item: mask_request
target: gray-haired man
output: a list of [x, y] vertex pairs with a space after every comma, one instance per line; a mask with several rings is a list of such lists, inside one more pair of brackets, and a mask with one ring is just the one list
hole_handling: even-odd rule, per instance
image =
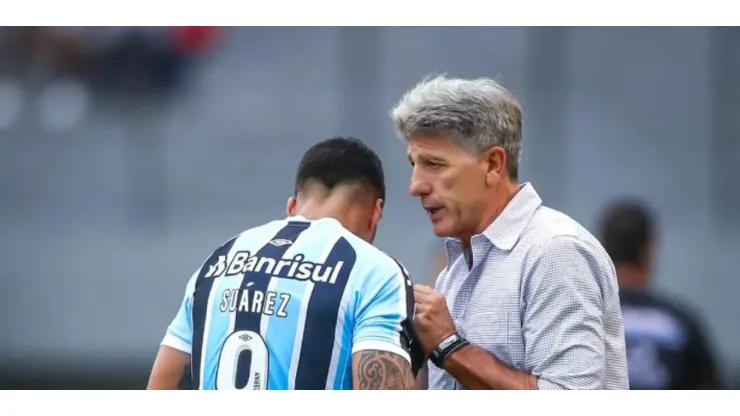
[[518, 184], [518, 169], [521, 150], [522, 112], [513, 95], [491, 79], [464, 80], [441, 77], [426, 80], [404, 95], [392, 113], [397, 128], [406, 141], [412, 171], [410, 193], [420, 199], [438, 237], [449, 237], [446, 242], [447, 264], [436, 282], [436, 289], [415, 285], [416, 309], [414, 322], [421, 345], [433, 364], [429, 366], [428, 385], [429, 389], [628, 389], [628, 384], [624, 337], [615, 268], [599, 242], [584, 228], [564, 214], [545, 207], [530, 183]]

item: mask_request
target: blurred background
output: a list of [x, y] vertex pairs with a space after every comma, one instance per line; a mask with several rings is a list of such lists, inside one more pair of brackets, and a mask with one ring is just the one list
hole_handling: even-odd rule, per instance
[[242, 230], [283, 215], [299, 157], [313, 142], [338, 135], [360, 137], [380, 153], [386, 169], [388, 200], [377, 244], [403, 261], [418, 282], [434, 283], [442, 248], [419, 205], [407, 192], [410, 172], [403, 143], [395, 135], [388, 112], [404, 92], [428, 74], [445, 72], [454, 77], [494, 77], [518, 97], [525, 113], [522, 181], [532, 181], [547, 205], [565, 212], [597, 234], [605, 207], [623, 196], [637, 197], [652, 207], [658, 229], [651, 288], [695, 311], [725, 387], [740, 388], [740, 283], [737, 260], [740, 244], [740, 28], [350, 28], [66, 27], [62, 28], [0, 28], [0, 388], [143, 388], [163, 333], [176, 312], [188, 278], [215, 247]]

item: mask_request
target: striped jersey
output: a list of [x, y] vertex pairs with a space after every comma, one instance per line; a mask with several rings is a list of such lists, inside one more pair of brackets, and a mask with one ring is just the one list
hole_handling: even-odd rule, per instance
[[191, 384], [194, 389], [280, 390], [285, 389], [352, 389], [352, 353], [368, 349], [393, 352], [407, 359], [415, 370], [422, 364], [418, 345], [413, 339], [413, 287], [406, 269], [392, 258], [347, 230], [335, 219], [327, 218], [311, 221], [299, 216], [279, 220], [245, 231], [218, 248], [189, 280], [180, 309], [167, 330], [161, 344], [191, 354]]

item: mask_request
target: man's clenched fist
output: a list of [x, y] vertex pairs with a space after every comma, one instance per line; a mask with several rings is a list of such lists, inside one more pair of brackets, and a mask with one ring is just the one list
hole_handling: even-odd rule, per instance
[[425, 355], [428, 357], [433, 349], [435, 348], [445, 339], [456, 332], [452, 319], [449, 313], [445, 299], [443, 295], [426, 286], [417, 284], [414, 285], [415, 307], [414, 321], [416, 333], [418, 337]]

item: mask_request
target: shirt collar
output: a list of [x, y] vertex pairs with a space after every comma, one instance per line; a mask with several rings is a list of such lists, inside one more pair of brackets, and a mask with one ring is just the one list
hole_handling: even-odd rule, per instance
[[284, 219], [289, 222], [297, 221], [298, 222], [318, 222], [320, 221], [326, 223], [330, 222], [338, 225], [343, 226], [339, 220], [335, 218], [331, 217], [322, 217], [311, 220], [301, 215], [296, 215], [292, 216], [288, 216]]
[[[538, 194], [530, 183], [525, 183], [521, 185], [519, 190], [498, 217], [485, 229], [481, 235], [490, 241], [493, 245], [502, 250], [511, 250], [514, 246], [520, 237], [535, 211], [542, 205], [542, 201]], [[457, 239], [448, 239], [448, 243], [459, 242]], [[449, 254], [449, 249], [455, 244], [446, 244]], [[476, 236], [472, 238], [475, 240]]]
[[524, 183], [499, 216], [493, 221], [491, 225], [484, 230], [483, 235], [489, 239], [493, 245], [502, 250], [511, 250], [517, 242], [536, 210], [542, 205], [542, 201], [532, 185], [529, 183]]

